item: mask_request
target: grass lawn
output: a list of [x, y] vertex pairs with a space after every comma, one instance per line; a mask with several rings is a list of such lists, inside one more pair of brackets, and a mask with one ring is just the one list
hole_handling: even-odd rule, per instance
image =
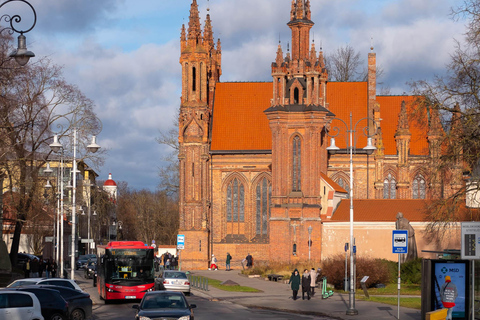
[[[365, 296], [361, 295], [362, 296], [357, 295], [356, 298], [360, 300], [370, 301], [382, 303], [397, 306], [398, 302], [396, 297], [388, 297], [370, 296], [370, 299], [367, 299]], [[404, 298], [400, 297], [400, 306], [403, 307], [412, 308], [420, 310], [421, 308], [421, 299], [420, 297], [416, 298]]]
[[242, 286], [237, 286], [221, 285], [222, 281], [209, 278], [208, 279], [208, 285], [216, 288], [221, 290], [233, 292], [261, 292], [261, 291], [254, 288]]
[[[398, 293], [398, 288], [396, 283], [391, 283], [393, 284], [387, 284], [385, 288], [369, 288], [367, 292], [371, 295], [397, 295]], [[400, 293], [402, 295], [421, 295], [421, 289], [419, 284], [401, 284], [401, 288]], [[357, 289], [357, 293], [363, 293], [363, 289]]]

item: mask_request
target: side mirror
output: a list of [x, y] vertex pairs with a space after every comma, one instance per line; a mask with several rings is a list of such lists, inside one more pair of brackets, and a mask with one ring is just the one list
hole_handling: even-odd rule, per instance
[[132, 308], [138, 310], [139, 310], [139, 305], [133, 305]]
[[192, 309], [197, 307], [196, 304], [190, 304], [190, 308]]

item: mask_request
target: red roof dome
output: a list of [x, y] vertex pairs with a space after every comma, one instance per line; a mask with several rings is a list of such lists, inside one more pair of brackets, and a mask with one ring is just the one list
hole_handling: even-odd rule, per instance
[[104, 186], [117, 186], [116, 182], [112, 179], [112, 175], [113, 174], [109, 173], [109, 177], [108, 180], [105, 181]]

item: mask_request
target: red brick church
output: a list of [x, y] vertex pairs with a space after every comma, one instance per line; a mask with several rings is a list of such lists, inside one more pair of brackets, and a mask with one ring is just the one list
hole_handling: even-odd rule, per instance
[[[293, 0], [289, 17], [285, 11], [285, 19], [291, 31], [291, 49], [286, 51], [279, 45], [276, 53], [272, 51], [271, 82], [221, 82], [221, 42], [214, 40], [211, 18], [208, 13], [202, 27], [197, 1], [192, 0], [188, 27], [182, 26], [181, 35], [182, 94], [179, 122], [180, 198], [180, 234], [185, 234], [185, 248], [181, 255], [183, 268], [207, 268], [210, 255], [215, 254], [221, 263], [228, 251], [238, 263], [249, 253], [258, 261], [279, 260], [292, 262], [309, 259], [319, 261], [327, 256], [343, 250], [344, 243], [348, 241], [349, 192], [352, 187], [355, 208], [356, 241], [360, 252], [381, 256], [379, 243], [389, 242], [388, 233], [394, 226], [396, 213], [401, 209], [405, 217], [420, 229], [423, 219], [421, 212], [424, 200], [432, 196], [426, 164], [437, 156], [442, 133], [437, 121], [431, 120], [427, 128], [413, 123], [411, 115], [413, 96], [378, 96], [376, 82], [376, 53], [368, 53], [368, 80], [364, 82], [329, 82], [322, 51], [318, 52], [310, 38], [312, 25], [309, 0]], [[347, 127], [356, 128], [353, 153], [353, 188], [350, 184], [350, 159]], [[336, 127], [343, 130], [334, 141], [339, 150], [334, 154], [329, 154], [330, 136], [337, 134]], [[453, 191], [462, 184], [460, 167], [453, 175], [460, 178], [448, 184]], [[371, 154], [362, 149], [367, 145], [367, 135], [371, 137], [376, 150]], [[369, 234], [373, 227], [378, 229], [375, 235]]]

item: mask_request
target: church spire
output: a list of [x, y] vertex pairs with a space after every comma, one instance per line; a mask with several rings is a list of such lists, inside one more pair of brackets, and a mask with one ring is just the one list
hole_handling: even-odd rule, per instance
[[193, 0], [191, 7], [189, 21], [188, 26], [188, 40], [190, 41], [194, 41], [198, 44], [201, 40], [201, 32], [200, 19], [197, 1]]
[[309, 58], [309, 43], [310, 45], [309, 33], [314, 24], [310, 19], [311, 17], [310, 4], [309, 0], [293, 0], [292, 3], [291, 15], [291, 19], [288, 25], [292, 31], [292, 60], [305, 60]]

